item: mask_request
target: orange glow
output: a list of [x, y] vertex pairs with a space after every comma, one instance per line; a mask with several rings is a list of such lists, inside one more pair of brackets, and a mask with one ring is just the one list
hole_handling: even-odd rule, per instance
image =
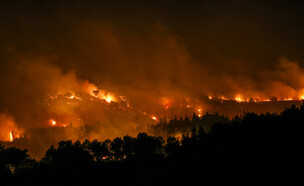
[[112, 101], [116, 101], [115, 97], [112, 94], [105, 91], [100, 90], [96, 89], [97, 90], [92, 90], [90, 93], [90, 95], [97, 98], [101, 100], [105, 100], [106, 102], [111, 103]]
[[109, 104], [112, 100], [111, 96], [109, 96], [104, 99], [106, 100]]
[[81, 100], [81, 98], [74, 96], [76, 95], [71, 95], [71, 96], [67, 98], [72, 99]]
[[18, 128], [13, 118], [12, 117], [5, 114], [1, 114], [0, 112], [0, 141], [12, 142], [15, 138], [19, 138], [21, 137], [23, 133], [23, 129], [22, 128]]
[[51, 125], [55, 126], [56, 125], [56, 121], [52, 119], [50, 121]]
[[244, 102], [244, 98], [243, 100], [240, 96], [236, 96], [235, 99], [235, 101], [240, 102]]
[[13, 132], [12, 131], [9, 133], [10, 139], [9, 141], [12, 142], [14, 140], [13, 137]]
[[302, 100], [304, 100], [304, 95], [301, 95], [300, 98]]
[[224, 100], [228, 100], [228, 98], [223, 96], [220, 96], [219, 99]]
[[156, 121], [157, 121], [157, 118], [154, 116], [151, 117], [151, 118]]

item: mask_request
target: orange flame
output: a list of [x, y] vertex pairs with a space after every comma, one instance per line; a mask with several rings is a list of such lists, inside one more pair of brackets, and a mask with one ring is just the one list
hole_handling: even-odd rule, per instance
[[105, 100], [109, 103], [111, 103], [112, 99], [112, 97], [110, 95], [106, 97]]
[[50, 121], [51, 125], [55, 126], [56, 125], [56, 121], [52, 119]]
[[14, 140], [13, 136], [13, 132], [12, 131], [9, 133], [10, 139], [9, 141], [12, 142]]
[[154, 116], [151, 117], [151, 118], [156, 121], [158, 121], [158, 119]]

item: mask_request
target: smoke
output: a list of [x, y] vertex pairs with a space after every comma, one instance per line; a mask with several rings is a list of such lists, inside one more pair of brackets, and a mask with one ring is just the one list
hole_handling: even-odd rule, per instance
[[14, 118], [4, 113], [0, 113], [0, 140], [3, 141], [12, 141], [14, 137], [19, 137], [22, 135], [23, 131], [22, 129], [18, 128], [14, 120]]

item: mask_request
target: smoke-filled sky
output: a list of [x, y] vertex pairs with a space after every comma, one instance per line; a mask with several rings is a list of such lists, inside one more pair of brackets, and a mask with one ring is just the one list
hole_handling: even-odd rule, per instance
[[[236, 95], [245, 98], [267, 99], [273, 96], [285, 98], [298, 98], [304, 94], [304, 33], [304, 1], [226, 1], [177, 1], [79, 1], [4, 0], [0, 2], [0, 76], [1, 80], [0, 105], [1, 123], [10, 123], [10, 125], [29, 126], [35, 121], [43, 121], [44, 116], [52, 113], [48, 107], [37, 105], [29, 110], [28, 105], [39, 101], [43, 96], [57, 92], [87, 92], [90, 83], [101, 89], [125, 96], [133, 105], [147, 112], [154, 112], [166, 101], [192, 99], [202, 102], [208, 96], [224, 96], [233, 99]], [[74, 115], [74, 111], [68, 114]]]

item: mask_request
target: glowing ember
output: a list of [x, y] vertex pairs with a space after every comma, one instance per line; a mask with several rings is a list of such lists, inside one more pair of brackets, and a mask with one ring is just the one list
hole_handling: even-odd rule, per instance
[[304, 95], [301, 95], [300, 98], [302, 100], [304, 100]]

